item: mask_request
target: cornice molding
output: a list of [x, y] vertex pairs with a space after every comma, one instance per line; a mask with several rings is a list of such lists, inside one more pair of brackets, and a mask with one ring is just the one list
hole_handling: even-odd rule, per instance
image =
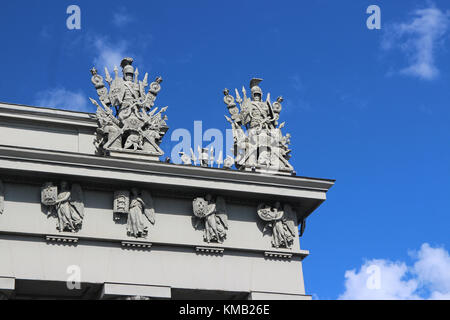
[[79, 112], [73, 111], [55, 109], [40, 107], [29, 106], [17, 104], [6, 103], [0, 102], [0, 117], [12, 119], [19, 121], [43, 122], [64, 125], [71, 125], [77, 127], [83, 127], [96, 129], [97, 125], [94, 113]]
[[[6, 146], [0, 145], [0, 159], [28, 162], [41, 163], [77, 168], [84, 168], [88, 170], [105, 170], [111, 172], [116, 172], [146, 174], [155, 175], [174, 179], [179, 178], [201, 180], [207, 180], [213, 182], [227, 182], [235, 184], [251, 184], [276, 188], [278, 187], [302, 190], [317, 191], [321, 193], [326, 193], [334, 184], [333, 180], [310, 178], [297, 176], [271, 175], [214, 168], [208, 168], [180, 165], [161, 162], [153, 162], [138, 160], [124, 159], [105, 157], [75, 153]], [[114, 179], [114, 174], [108, 178]], [[120, 176], [115, 178], [120, 180]], [[170, 184], [169, 180], [165, 184]]]
[[314, 191], [327, 192], [334, 184], [334, 180], [313, 178], [297, 176], [273, 175], [224, 169], [220, 168], [207, 168], [166, 163], [162, 162], [153, 162], [140, 160], [105, 157], [75, 153], [8, 146], [0, 145], [0, 159], [13, 159], [17, 161], [24, 161], [76, 167], [82, 167], [88, 169], [104, 169], [112, 172], [117, 171], [133, 173], [139, 173], [152, 174], [160, 176], [207, 180], [249, 184], [264, 185], [274, 187], [278, 187], [298, 189]]

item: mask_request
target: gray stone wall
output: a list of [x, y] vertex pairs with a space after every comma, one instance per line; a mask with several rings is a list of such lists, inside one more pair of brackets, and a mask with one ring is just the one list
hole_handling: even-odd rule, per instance
[[[281, 176], [212, 168], [207, 168], [97, 156], [93, 145], [96, 122], [91, 114], [4, 104], [0, 104], [0, 178], [3, 182], [4, 209], [0, 217], [0, 283], [8, 283], [0, 291], [11, 292], [11, 283], [30, 280], [39, 282], [46, 281], [66, 282], [68, 278], [67, 268], [73, 264], [81, 269], [81, 282], [103, 285], [103, 297], [118, 295], [137, 295], [165, 298], [171, 298], [173, 290], [186, 290], [238, 292], [248, 293], [248, 298], [306, 298], [302, 270], [302, 261], [309, 251], [301, 249], [297, 229], [291, 248], [273, 248], [271, 232], [264, 231], [264, 223], [257, 214], [257, 206], [262, 202], [273, 203], [277, 201], [291, 205], [296, 212], [295, 228], [326, 199], [326, 193], [333, 184], [331, 180], [289, 176]], [[62, 232], [57, 229], [56, 215], [49, 215], [41, 202], [41, 186], [49, 181], [57, 185], [63, 180], [80, 185], [84, 196], [84, 216], [81, 229], [77, 232]], [[148, 191], [152, 194], [155, 224], [145, 221], [149, 235], [145, 238], [130, 237], [126, 231], [126, 215], [118, 220], [114, 220], [113, 207], [114, 190], [129, 190], [133, 187]], [[203, 230], [194, 228], [192, 200], [197, 197], [203, 197], [208, 194], [225, 198], [228, 223], [226, 239], [221, 243], [203, 241]]]

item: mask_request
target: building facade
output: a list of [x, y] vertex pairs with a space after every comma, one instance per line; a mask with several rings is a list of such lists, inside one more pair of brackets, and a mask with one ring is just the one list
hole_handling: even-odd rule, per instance
[[[310, 299], [304, 288], [302, 264], [309, 251], [300, 248], [299, 233], [303, 232], [306, 219], [326, 198], [326, 193], [335, 181], [296, 176], [292, 168], [283, 163], [281, 173], [263, 172], [264, 163], [256, 159], [256, 165], [246, 166], [246, 150], [221, 168], [213, 168], [198, 154], [199, 166], [185, 155], [182, 165], [157, 160], [162, 156], [158, 142], [167, 130], [166, 117], [159, 113], [155, 126], [153, 105], [141, 106], [148, 116], [135, 115], [144, 122], [137, 125], [126, 113], [127, 91], [120, 102], [113, 102], [110, 93], [105, 100], [94, 69], [93, 80], [102, 104], [96, 114], [0, 103], [0, 294], [3, 298], [24, 299], [54, 298], [87, 299], [124, 299], [132, 297], [147, 297], [153, 299]], [[108, 123], [108, 108], [117, 103], [120, 107]], [[230, 120], [235, 129], [253, 119], [239, 121], [236, 117]], [[226, 103], [232, 115], [233, 102], [226, 91]], [[124, 82], [130, 61], [123, 64]], [[253, 123], [247, 127], [247, 135], [251, 134]], [[134, 101], [127, 106], [133, 112]], [[107, 128], [116, 122], [116, 130]], [[234, 163], [239, 170], [231, 169]]]

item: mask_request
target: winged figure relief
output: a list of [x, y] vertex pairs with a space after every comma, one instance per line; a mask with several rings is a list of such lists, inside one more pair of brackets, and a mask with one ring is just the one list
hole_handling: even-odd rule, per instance
[[194, 227], [198, 228], [201, 224], [204, 228], [204, 239], [207, 243], [214, 242], [222, 243], [226, 237], [226, 231], [228, 228], [228, 219], [225, 200], [225, 198], [218, 196], [214, 201], [212, 195], [209, 194], [204, 197], [198, 197], [193, 200], [193, 211], [195, 219]]
[[137, 188], [131, 188], [131, 191], [125, 190], [127, 191], [122, 190], [114, 192], [114, 197], [113, 210], [115, 214], [126, 214], [127, 218], [127, 234], [136, 238], [145, 237], [148, 235], [148, 225], [146, 220], [152, 224], [155, 224], [155, 212], [153, 199], [150, 192], [146, 190], [140, 190]]
[[60, 182], [60, 190], [50, 182], [44, 185], [41, 190], [41, 202], [49, 208], [47, 214], [51, 213], [55, 213], [57, 217], [57, 228], [60, 232], [65, 231], [75, 232], [81, 229], [84, 216], [84, 199], [83, 192], [80, 185], [75, 183], [69, 188], [69, 184], [65, 181]]
[[257, 208], [257, 212], [259, 217], [266, 222], [264, 229], [264, 231], [268, 229], [272, 232], [272, 246], [276, 248], [291, 248], [295, 237], [297, 233], [296, 230], [296, 214], [290, 205], [286, 203], [283, 208], [280, 203], [277, 201], [273, 207], [262, 202]]

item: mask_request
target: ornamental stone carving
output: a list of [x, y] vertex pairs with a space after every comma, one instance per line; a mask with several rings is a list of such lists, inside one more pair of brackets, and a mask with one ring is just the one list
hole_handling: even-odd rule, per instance
[[257, 214], [265, 223], [263, 231], [269, 230], [272, 235], [272, 246], [276, 248], [292, 248], [293, 241], [297, 234], [295, 221], [297, 220], [296, 214], [290, 205], [286, 203], [282, 208], [280, 202], [276, 202], [274, 206], [268, 205], [264, 203], [259, 204], [257, 208]]
[[81, 229], [84, 216], [84, 199], [82, 190], [79, 184], [74, 184], [69, 188], [67, 181], [62, 181], [60, 185], [60, 189], [51, 182], [45, 183], [41, 190], [41, 202], [46, 209], [48, 215], [54, 214], [57, 218], [57, 229], [61, 232], [65, 231], [76, 232]]
[[[215, 163], [217, 168], [220, 168], [223, 163], [225, 169], [226, 167], [223, 158], [223, 152], [220, 150], [217, 155], [213, 147], [209, 148], [200, 148], [198, 145], [198, 159], [194, 152], [192, 148], [190, 150], [190, 154], [183, 152], [179, 152], [180, 158], [183, 165], [197, 165], [197, 160], [200, 167], [214, 167]], [[226, 160], [229, 165], [228, 155]]]
[[116, 221], [122, 215], [126, 214], [127, 218], [127, 235], [137, 238], [145, 238], [148, 234], [148, 227], [145, 219], [152, 224], [155, 224], [155, 212], [153, 200], [151, 194], [146, 190], [139, 190], [136, 188], [132, 188], [131, 191], [125, 190], [116, 191], [114, 194], [113, 210]]
[[224, 198], [219, 196], [214, 200], [210, 194], [208, 194], [204, 197], [198, 197], [193, 200], [194, 228], [198, 228], [201, 226], [204, 230], [204, 239], [207, 243], [214, 242], [222, 243], [226, 237], [226, 232], [228, 228], [228, 219], [226, 205]]
[[141, 157], [146, 156], [153, 160], [156, 160], [165, 153], [159, 146], [163, 137], [168, 129], [166, 122], [167, 117], [164, 113], [168, 107], [159, 108], [153, 106], [157, 95], [161, 88], [162, 77], [158, 77], [149, 85], [147, 72], [142, 80], [138, 80], [139, 71], [132, 66], [133, 58], [124, 58], [121, 63], [123, 77], [119, 77], [118, 67], [114, 67], [114, 80], [110, 75], [108, 70], [105, 66], [105, 80], [109, 86], [109, 91], [105, 85], [102, 77], [95, 68], [91, 69], [92, 76], [91, 80], [97, 91], [101, 106], [95, 100], [90, 98], [91, 102], [97, 107], [96, 115], [98, 122], [97, 137], [95, 142], [98, 152], [102, 154], [128, 156], [133, 155]]
[[253, 78], [250, 82], [251, 97], [247, 97], [245, 87], [242, 88], [242, 99], [237, 89], [235, 89], [236, 100], [230, 93], [228, 89], [224, 89], [224, 101], [227, 106], [231, 117], [225, 116], [227, 120], [232, 126], [234, 141], [234, 147], [235, 165], [237, 169], [246, 170], [267, 170], [284, 172], [289, 173], [293, 172], [293, 168], [288, 162], [291, 150], [287, 147], [290, 143], [290, 134], [283, 135], [281, 129], [285, 126], [284, 122], [280, 124], [278, 122], [281, 110], [283, 98], [279, 96], [273, 104], [270, 100], [270, 93], [268, 93], [265, 101], [262, 101], [263, 94], [261, 89], [258, 85], [263, 79]]

